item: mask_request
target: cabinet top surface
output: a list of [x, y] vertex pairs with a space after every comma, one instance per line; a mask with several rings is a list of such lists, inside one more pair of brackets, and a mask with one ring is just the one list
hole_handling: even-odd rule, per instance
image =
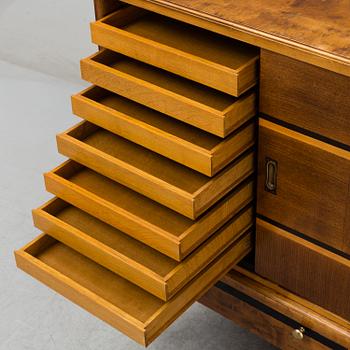
[[[151, 3], [174, 11], [179, 11], [233, 28], [249, 34], [255, 41], [251, 40], [252, 44], [276, 51], [273, 45], [282, 45], [301, 50], [301, 60], [304, 53], [314, 55], [316, 61], [319, 57], [329, 61], [327, 68], [350, 76], [350, 0], [223, 0], [219, 1], [209, 0], [140, 0], [133, 3]], [[332, 60], [335, 65], [339, 64], [343, 65], [343, 69], [332, 68]], [[271, 44], [266, 46], [265, 42]]]

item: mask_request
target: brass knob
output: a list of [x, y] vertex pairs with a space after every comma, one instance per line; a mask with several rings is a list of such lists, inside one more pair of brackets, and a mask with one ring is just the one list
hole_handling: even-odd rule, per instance
[[295, 339], [300, 340], [302, 340], [304, 336], [305, 330], [305, 328], [303, 327], [298, 328], [300, 329], [295, 329], [292, 331], [292, 335]]

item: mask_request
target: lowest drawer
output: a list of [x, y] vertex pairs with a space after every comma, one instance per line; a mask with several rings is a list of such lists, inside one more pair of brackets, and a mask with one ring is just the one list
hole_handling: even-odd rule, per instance
[[141, 344], [147, 345], [159, 335], [194, 302], [199, 298], [220, 278], [235, 264], [251, 250], [251, 235], [245, 235], [233, 243], [201, 273], [169, 301], [165, 302], [146, 292], [140, 288], [47, 235], [43, 234], [23, 248], [15, 253], [17, 266], [61, 294], [111, 325]]
[[139, 8], [130, 6], [121, 9], [96, 22], [91, 24], [92, 41], [101, 46], [163, 69], [232, 95], [238, 96], [257, 83], [257, 72], [259, 53], [258, 49], [247, 44], [231, 39], [155, 13], [149, 12]]
[[239, 98], [234, 97], [155, 67], [136, 60], [108, 50], [102, 50], [96, 54], [81, 61], [81, 70], [83, 79], [139, 103], [211, 133], [221, 137], [225, 137], [256, 114], [256, 93], [252, 91], [246, 93]]
[[197, 247], [206, 239], [253, 199], [253, 186], [250, 180], [239, 185], [197, 220], [192, 220], [112, 180], [92, 170], [72, 161], [68, 161], [44, 176], [47, 190], [65, 201], [120, 230], [166, 255], [176, 260], [180, 261]]
[[60, 199], [56, 198], [37, 209], [33, 211], [33, 216], [36, 227], [73, 249], [79, 252], [159, 298], [163, 300], [168, 300], [191, 280], [233, 242], [246, 232], [252, 225], [253, 220], [251, 207], [245, 208], [237, 214], [225, 225], [216, 232], [185, 259], [180, 263], [162, 254], [156, 250], [136, 240], [117, 229], [105, 223]]
[[[205, 176], [156, 153], [127, 140], [95, 125], [84, 121], [57, 137], [59, 152], [76, 161], [140, 193], [194, 220], [226, 194], [239, 183], [254, 172], [254, 156], [253, 151], [248, 150], [213, 178]], [[248, 146], [254, 141], [249, 139], [247, 145]]]
[[255, 121], [247, 122], [224, 139], [206, 132], [149, 108], [99, 87], [93, 86], [72, 97], [73, 112], [80, 117], [129, 140], [208, 176], [213, 176], [239, 155], [248, 147], [255, 143]]
[[256, 246], [256, 272], [287, 289], [316, 304], [350, 321], [350, 260], [344, 258], [332, 253], [327, 250], [294, 235], [262, 220], [258, 219], [257, 223]]
[[[265, 120], [260, 119], [259, 150], [258, 196], [257, 207], [258, 214], [262, 215], [289, 228], [346, 253], [350, 253], [350, 152], [335, 147]], [[269, 172], [269, 176], [265, 175]]]

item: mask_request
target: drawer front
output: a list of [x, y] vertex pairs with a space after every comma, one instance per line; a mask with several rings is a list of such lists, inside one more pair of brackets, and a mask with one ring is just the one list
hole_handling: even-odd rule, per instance
[[[295, 339], [292, 333], [301, 326], [293, 328], [289, 325], [274, 317], [267, 312], [262, 304], [261, 311], [257, 305], [252, 305], [246, 301], [247, 297], [236, 290], [232, 289], [221, 283], [211, 288], [200, 300], [201, 303], [231, 320], [235, 323], [257, 335], [279, 349], [290, 350], [323, 350], [331, 348], [308, 336], [307, 334], [303, 335], [303, 339]], [[271, 310], [271, 313], [277, 314]], [[248, 298], [248, 300], [254, 302]]]
[[285, 231], [274, 226], [258, 218], [257, 223], [256, 248], [256, 272], [298, 295], [348, 320], [350, 320], [350, 260], [341, 257]]
[[156, 202], [149, 199], [126, 187], [72, 161], [68, 161], [54, 170], [44, 175], [47, 190], [67, 202], [114, 227], [170, 257], [178, 261], [183, 259], [213, 233], [230, 219], [240, 210], [253, 200], [253, 183], [248, 180], [237, 187], [197, 220], [191, 220]]
[[183, 261], [179, 263], [107, 224], [57, 198], [33, 211], [34, 222], [36, 227], [68, 246], [154, 295], [163, 300], [168, 300], [192, 279], [232, 243], [252, 227], [253, 219], [252, 207], [245, 208], [215, 233]]
[[251, 250], [251, 236], [245, 235], [230, 246], [192, 281], [169, 301], [165, 302], [148, 293], [126, 280], [61, 243], [46, 235], [42, 235], [16, 253], [17, 266], [51, 288], [124, 333], [131, 338], [143, 345], [147, 345], [159, 335], [194, 302], [200, 297], [235, 264]]
[[149, 150], [131, 142], [91, 123], [85, 121], [57, 136], [59, 152], [68, 157], [170, 208], [190, 218], [195, 219], [224, 196], [233, 188], [254, 172], [254, 153], [250, 151], [231, 163], [221, 172], [212, 178], [207, 177]]
[[261, 54], [260, 101], [260, 112], [266, 114], [343, 144], [350, 150], [350, 82], [350, 78], [339, 74], [268, 51], [262, 50]]
[[247, 123], [232, 133], [224, 139], [206, 132], [149, 108], [99, 87], [93, 86], [72, 97], [73, 112], [78, 116], [144, 147], [208, 176], [213, 176], [255, 143], [255, 120]]
[[[350, 225], [350, 152], [345, 151], [261, 119], [260, 124], [259, 149], [258, 192], [257, 210], [259, 214], [339, 250], [350, 254], [350, 241], [349, 237]], [[271, 179], [267, 178], [267, 171]], [[268, 182], [275, 182], [272, 186]]]
[[101, 46], [163, 69], [232, 95], [238, 96], [257, 83], [257, 67], [259, 52], [257, 48], [217, 34], [135, 7], [130, 6], [119, 10], [96, 22], [91, 24], [92, 41]]
[[98, 53], [81, 61], [81, 69], [83, 79], [108, 90], [184, 122], [221, 137], [225, 137], [255, 115], [256, 111], [256, 97], [255, 92], [249, 92], [238, 99], [213, 89], [125, 56], [108, 50], [103, 50]]

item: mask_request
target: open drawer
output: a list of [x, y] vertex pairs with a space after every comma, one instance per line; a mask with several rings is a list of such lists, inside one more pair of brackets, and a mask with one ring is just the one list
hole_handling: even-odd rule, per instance
[[237, 98], [160, 69], [109, 50], [101, 50], [101, 51], [81, 61], [81, 70], [83, 79], [132, 100], [213, 134], [224, 137], [239, 127], [256, 114], [256, 92], [249, 92]]
[[[254, 152], [248, 150], [213, 178], [208, 177], [147, 149], [86, 121], [85, 120], [57, 137], [58, 149], [60, 153], [124, 185], [182, 214], [191, 219], [195, 219], [245, 179], [254, 172]], [[252, 140], [248, 140], [248, 147]]]
[[247, 122], [224, 139], [167, 116], [161, 113], [99, 87], [93, 86], [72, 97], [73, 112], [78, 116], [127, 139], [208, 176], [213, 176], [241, 154], [243, 150], [255, 143], [255, 121]]
[[158, 336], [194, 302], [198, 299], [226, 273], [231, 267], [242, 259], [251, 249], [251, 235], [248, 233], [234, 242], [193, 280], [169, 301], [165, 302], [159, 299], [107, 269], [47, 235], [43, 234], [23, 248], [15, 252], [17, 266], [61, 294], [111, 325], [141, 344], [147, 345]]
[[33, 216], [36, 227], [68, 246], [154, 295], [163, 300], [168, 300], [191, 280], [234, 241], [252, 227], [253, 215], [251, 206], [244, 209], [240, 212], [225, 225], [216, 232], [185, 259], [180, 263], [162, 254], [156, 250], [136, 240], [117, 229], [105, 223], [83, 211], [59, 199], [55, 198], [41, 207], [33, 211]]
[[253, 183], [249, 180], [239, 185], [197, 220], [193, 221], [158, 203], [100, 174], [73, 161], [68, 161], [44, 176], [47, 190], [67, 202], [94, 216], [116, 228], [172, 258], [179, 261], [189, 254], [213, 233], [253, 199]]
[[135, 7], [130, 6], [121, 9], [96, 22], [91, 24], [92, 40], [96, 44], [166, 70], [237, 97], [256, 83], [259, 52], [257, 48], [230, 38], [154, 13]]

